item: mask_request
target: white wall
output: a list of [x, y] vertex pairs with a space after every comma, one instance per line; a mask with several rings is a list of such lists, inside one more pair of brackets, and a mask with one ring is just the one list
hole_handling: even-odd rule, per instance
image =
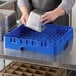
[[72, 26], [76, 26], [76, 1], [75, 4], [72, 10]]

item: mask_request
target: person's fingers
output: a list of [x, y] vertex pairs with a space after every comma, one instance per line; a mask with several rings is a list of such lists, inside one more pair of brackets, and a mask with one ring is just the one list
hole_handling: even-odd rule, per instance
[[26, 24], [26, 20], [24, 18], [23, 23], [24, 24]]
[[41, 19], [41, 22], [45, 22], [48, 18], [48, 16], [44, 17], [46, 18]]
[[28, 14], [23, 14], [21, 18], [22, 23], [25, 24], [26, 24], [26, 23], [28, 19]]
[[25, 24], [26, 24], [26, 23], [28, 19], [28, 17], [22, 17], [22, 23]]
[[22, 19], [21, 19], [23, 24], [26, 24], [26, 20], [23, 16]]
[[42, 19], [46, 18], [47, 17], [47, 13], [46, 13], [42, 15], [41, 18]]
[[28, 15], [26, 18], [26, 23], [28, 20]]
[[43, 22], [43, 26], [44, 25], [50, 22], [50, 20], [48, 18], [47, 20]]

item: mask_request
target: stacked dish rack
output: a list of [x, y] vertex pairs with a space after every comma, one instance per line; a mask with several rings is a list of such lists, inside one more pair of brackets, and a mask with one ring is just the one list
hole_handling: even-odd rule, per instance
[[46, 24], [46, 28], [45, 30], [41, 32], [37, 32], [28, 28], [23, 25], [22, 25], [7, 33], [4, 37], [4, 47], [7, 48], [19, 50], [26, 50], [35, 52], [44, 54], [48, 54], [53, 55], [58, 54], [62, 51], [63, 51], [67, 44], [69, 44], [73, 39], [73, 28], [69, 26], [56, 25], [50, 24]]

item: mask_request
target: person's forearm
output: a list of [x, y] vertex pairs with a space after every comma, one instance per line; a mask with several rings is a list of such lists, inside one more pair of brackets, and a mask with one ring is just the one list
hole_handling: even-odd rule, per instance
[[28, 7], [30, 7], [29, 0], [18, 0], [17, 2], [18, 6], [20, 9], [22, 13], [22, 14], [27, 13], [28, 13], [30, 8]]
[[23, 5], [23, 6], [20, 7], [20, 9], [23, 15], [24, 14], [28, 14], [29, 12], [29, 8]]
[[52, 11], [56, 17], [59, 17], [64, 15], [65, 13], [65, 11], [60, 7], [58, 7]]

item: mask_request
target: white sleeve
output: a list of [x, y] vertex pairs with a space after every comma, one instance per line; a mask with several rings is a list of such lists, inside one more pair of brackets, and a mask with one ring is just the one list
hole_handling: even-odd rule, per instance
[[18, 7], [24, 6], [22, 5], [29, 7], [30, 5], [29, 0], [19, 0], [17, 1]]
[[61, 7], [65, 12], [66, 13], [68, 14], [71, 10], [74, 4], [75, 4], [75, 0], [62, 0], [61, 4], [58, 6]]

